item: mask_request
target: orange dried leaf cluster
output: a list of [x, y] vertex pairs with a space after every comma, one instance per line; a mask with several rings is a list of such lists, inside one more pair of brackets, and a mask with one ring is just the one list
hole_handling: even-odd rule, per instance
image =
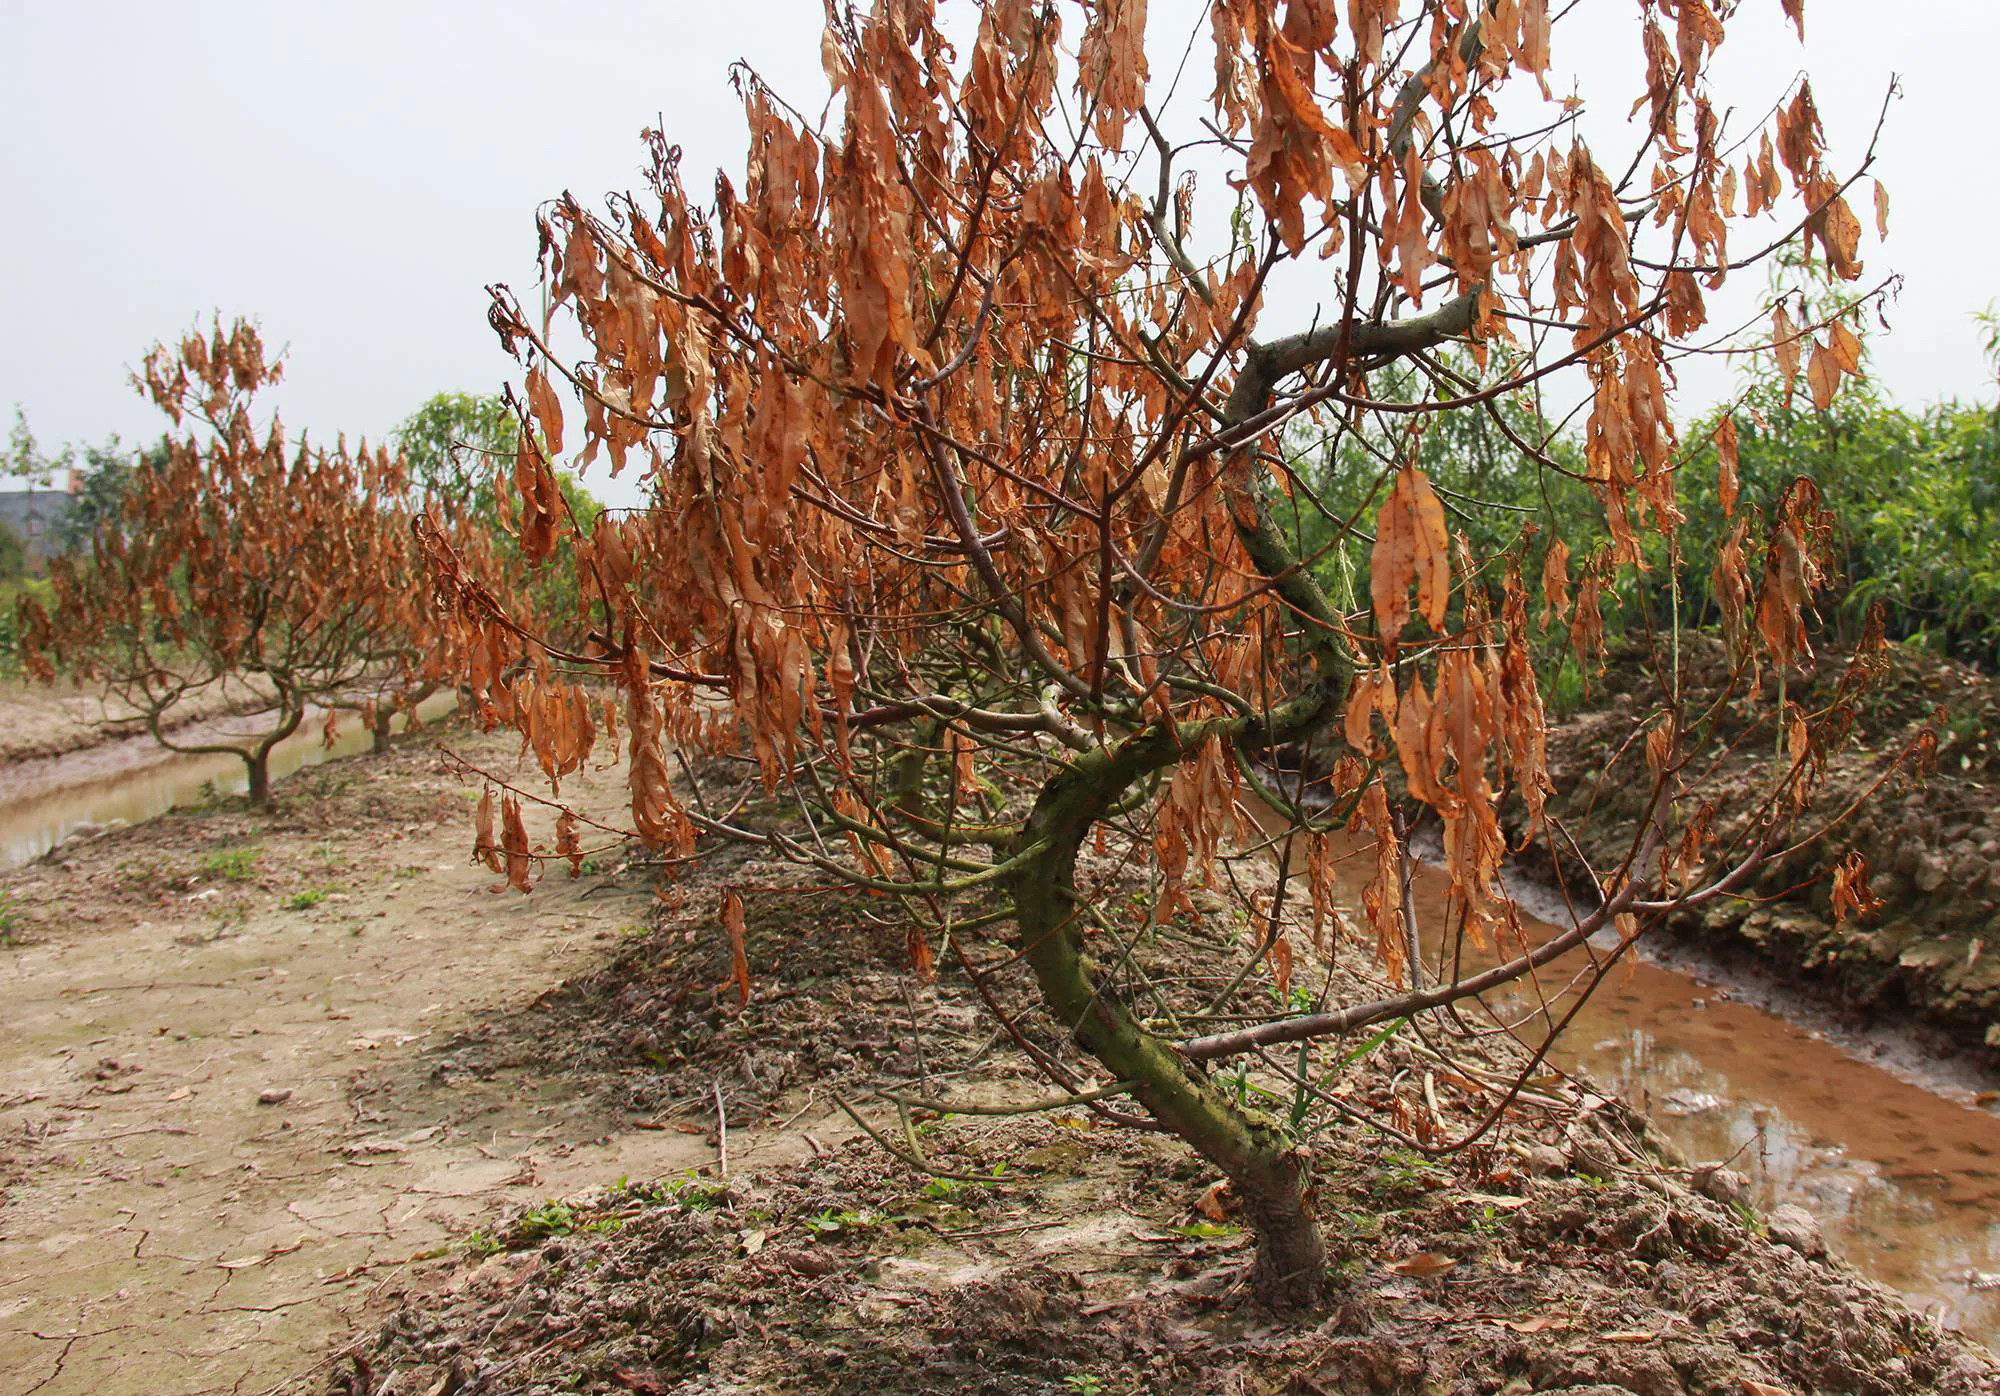
[[[1208, 9], [1215, 83], [1206, 113], [1162, 109], [1143, 0], [1064, 5], [879, 0], [830, 15], [821, 45], [826, 91], [789, 103], [737, 70], [749, 143], [742, 168], [690, 185], [667, 133], [648, 132], [648, 188], [596, 212], [565, 196], [543, 212], [539, 306], [496, 286], [491, 321], [523, 368], [521, 452], [503, 476], [527, 555], [571, 567], [593, 617], [591, 645], [563, 652], [441, 544], [427, 547], [477, 699], [522, 729], [552, 780], [581, 762], [608, 715], [568, 686], [591, 670], [622, 693], [635, 832], [677, 859], [744, 829], [682, 804], [670, 774], [673, 749], [746, 759], [805, 814], [810, 837], [765, 845], [936, 915], [971, 890], [1068, 888], [1074, 854], [1114, 822], [1136, 835], [1173, 907], [1247, 828], [1241, 809], [1282, 751], [1336, 772], [1317, 791], [1338, 817], [1286, 810], [1314, 841], [1306, 864], [1316, 929], [1337, 923], [1330, 828], [1352, 818], [1375, 842], [1362, 908], [1391, 973], [1410, 972], [1399, 813], [1436, 819], [1457, 927], [1476, 937], [1512, 923], [1499, 883], [1507, 801], [1531, 839], [1551, 826], [1543, 705], [1530, 607], [1587, 662], [1604, 654], [1607, 608], [1660, 555], [1679, 567], [1675, 361], [1709, 334], [1708, 297], [1784, 244], [1746, 253], [1742, 225], [1779, 209], [1835, 278], [1859, 276], [1858, 231], [1804, 82], [1736, 157], [1707, 77], [1730, 13], [1702, 0], [1640, 6], [1642, 152], [1601, 158], [1548, 88], [1558, 18], [1542, 0], [1217, 0]], [[1450, 532], [1461, 500], [1410, 463], [1426, 419], [1570, 393], [1606, 541], [1480, 556]], [[1726, 627], [1782, 664], [1804, 655], [1827, 566], [1817, 498], [1788, 494], [1757, 568], [1750, 519], [1737, 516], [1737, 424], [1726, 417], [1714, 433], [1725, 508], [1739, 524], [1716, 567]], [[1662, 722], [1648, 747], [1663, 823], [1604, 888], [1634, 887], [1712, 816], [1681, 783], [1677, 727]], [[562, 454], [644, 472], [648, 504], [583, 535], [564, 514], [553, 475]], [[1381, 465], [1364, 504], [1338, 514], [1277, 446], [1289, 428], [1351, 443]], [[1279, 516], [1310, 509], [1338, 540], [1373, 530], [1365, 606], [1341, 610]], [[1779, 310], [1771, 348], [1823, 407], [1861, 355], [1844, 317], [1803, 333]], [[1191, 163], [1198, 164], [1240, 195], [1234, 214], [1204, 226]], [[1280, 982], [1289, 945], [1275, 929], [1265, 951]], [[912, 934], [911, 963], [928, 973], [933, 939]]]

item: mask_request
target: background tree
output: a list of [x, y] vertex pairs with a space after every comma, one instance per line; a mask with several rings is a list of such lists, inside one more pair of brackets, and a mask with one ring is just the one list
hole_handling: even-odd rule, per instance
[[[1257, 1288], [1277, 1302], [1320, 1298], [1329, 1257], [1311, 1208], [1309, 1116], [1345, 1119], [1311, 1045], [1457, 1003], [1579, 952], [1600, 929], [1618, 938], [1576, 971], [1591, 981], [1662, 915], [1742, 887], [1811, 801], [1814, 760], [1870, 664], [1827, 712], [1767, 711], [1791, 745], [1744, 834], [1716, 846], [1701, 713], [1682, 704], [1672, 633], [1659, 636], [1659, 694], [1633, 718], [1656, 788], [1618, 866], [1577, 869], [1549, 817], [1533, 609], [1592, 654], [1606, 603], [1679, 536], [1685, 448], [1669, 410], [1673, 362], [1709, 338], [1707, 299], [1737, 267], [1802, 242], [1844, 282], [1861, 274], [1852, 182], [1826, 164], [1809, 86], [1788, 92], [1767, 129], [1727, 134], [1704, 73], [1724, 25], [1703, 0], [1642, 7], [1632, 37], [1646, 75], [1632, 147], [1601, 154], [1547, 86], [1553, 30], [1547, 5], [1226, 0], [1211, 6], [1214, 95], [1202, 120], [1154, 107], [1140, 0], [963, 5], [948, 40], [929, 0], [889, 0], [831, 20], [822, 49], [831, 91], [790, 105], [738, 69], [751, 137], [746, 169], [694, 203], [667, 133], [650, 133], [650, 192], [597, 214], [564, 197], [543, 214], [544, 299], [590, 349], [579, 366], [552, 351], [546, 317], [497, 287], [492, 322], [525, 366], [526, 429], [505, 472], [526, 561], [565, 558], [604, 621], [587, 649], [533, 633], [429, 539], [479, 684], [518, 667], [547, 702], [493, 701], [559, 776], [599, 722], [569, 680], [594, 671], [623, 685], [636, 833], [681, 855], [710, 839], [743, 839], [904, 902], [917, 972], [946, 955], [984, 987], [1025, 966], [1051, 1019], [1144, 1114], [1080, 1093], [1087, 1107], [1178, 1134], [1228, 1176], [1257, 1233]], [[1831, 532], [1815, 494], [1795, 485], [1724, 570], [1752, 663], [1784, 668], [1804, 656]], [[1104, 908], [1122, 870], [1143, 868], [1174, 915], [1228, 844], [1273, 840], [1281, 874], [1268, 891], [1215, 884], [1253, 931], [1242, 963], [1157, 970]], [[1344, 827], [1364, 835], [1360, 900], [1386, 981], [1380, 999], [1332, 1004], [1291, 979], [1291, 901], [1332, 926]], [[1497, 519], [1471, 489], [1441, 492], [1424, 464], [1429, 441], [1470, 450], [1481, 418], [1529, 470], [1591, 499], [1598, 541], [1570, 538], [1536, 491]], [[1501, 886], [1503, 801], [1518, 801], [1526, 831], [1600, 894], [1571, 930], [1530, 949]], [[676, 798], [667, 744], [751, 757], [806, 827], [758, 831]], [[579, 456], [646, 470], [654, 507], [580, 534], [553, 473], [582, 418]], [[1421, 942], [1407, 912], [1407, 812], [1440, 828], [1450, 906]], [[1788, 373], [1840, 377], [1847, 311], [1773, 336]], [[1304, 432], [1357, 469], [1334, 502], [1280, 445]], [[1330, 598], [1314, 569], [1354, 538], [1367, 589]], [[511, 795], [497, 853], [525, 890], [535, 853]], [[1008, 955], [975, 958], [960, 931], [1006, 919], [1018, 929]], [[1237, 199], [1203, 214], [1187, 168]], [[1376, 1121], [1421, 1149], [1464, 1144]], [[1550, 449], [1573, 409], [1581, 454]], [[1308, 757], [1283, 778], [1267, 763], [1280, 746]], [[1472, 943], [1498, 944], [1499, 964], [1474, 974]], [[1418, 978], [1412, 944], [1436, 947]], [[1081, 1081], [1038, 1048], [1066, 1088]]]
[[[251, 802], [270, 801], [270, 752], [301, 725], [308, 710], [405, 663], [393, 638], [422, 629], [423, 583], [413, 560], [405, 470], [385, 451], [291, 443], [277, 421], [256, 421], [256, 394], [281, 376], [252, 325], [242, 320], [149, 352], [134, 383], [168, 414], [175, 429], [162, 456], [135, 464], [116, 516], [99, 521], [88, 557], [55, 559], [50, 607], [23, 600], [25, 656], [45, 679], [61, 668], [97, 681], [139, 715], [156, 741], [174, 752], [234, 754], [244, 760]], [[173, 729], [190, 696], [220, 690], [242, 718], [261, 718], [254, 730], [237, 735], [178, 736]]]
[[434, 495], [472, 505], [476, 499], [493, 499], [493, 461], [512, 458], [520, 424], [501, 396], [441, 392], [428, 399], [395, 428], [394, 442], [409, 464], [413, 485]]
[[[436, 394], [400, 424], [393, 439], [408, 465], [413, 488], [423, 492], [424, 508], [436, 507], [485, 531], [492, 550], [492, 567], [482, 574], [490, 585], [511, 585], [519, 605], [530, 609], [516, 618], [567, 645], [580, 644], [589, 626], [588, 598], [579, 589], [571, 569], [533, 564], [523, 554], [508, 495], [498, 487], [494, 463], [513, 461], [521, 428], [521, 417], [502, 395]], [[555, 471], [564, 509], [587, 537], [604, 508], [567, 470]]]
[[[135, 467], [134, 453], [124, 450], [115, 434], [99, 445], [69, 452], [77, 485], [68, 507], [51, 531], [58, 550], [67, 553], [86, 552], [100, 528], [114, 523], [122, 511], [125, 494]], [[169, 442], [164, 438], [140, 454], [145, 463], [156, 469], [165, 465], [169, 452]]]

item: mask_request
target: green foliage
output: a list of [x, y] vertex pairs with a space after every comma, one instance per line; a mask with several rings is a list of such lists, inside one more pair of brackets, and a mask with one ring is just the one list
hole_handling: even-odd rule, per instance
[[492, 475], [512, 460], [518, 426], [499, 396], [441, 392], [429, 399], [397, 427], [393, 439], [406, 455], [416, 487], [455, 500], [467, 500], [483, 490], [490, 497]]
[[0, 576], [0, 677], [17, 678], [22, 670], [19, 648], [19, 604], [25, 597], [46, 605], [50, 597], [50, 587], [46, 580], [25, 578], [10, 580]]
[[1380, 1166], [1368, 1184], [1370, 1194], [1385, 1203], [1406, 1205], [1441, 1184], [1445, 1176], [1435, 1163], [1414, 1151], [1399, 1148], [1386, 1151], [1380, 1158]]
[[[75, 491], [69, 495], [66, 510], [49, 531], [44, 544], [55, 551], [70, 554], [87, 551], [99, 524], [117, 519], [134, 466], [132, 453], [124, 449], [115, 433], [95, 447], [66, 444], [52, 452], [42, 447], [17, 404], [15, 423], [0, 459], [0, 476], [13, 477], [41, 489], [64, 488], [74, 476]], [[4, 544], [0, 542], [0, 579], [22, 575], [26, 563], [9, 569]], [[150, 459], [164, 460], [167, 445], [164, 439], [144, 454]]]
[[282, 903], [285, 909], [296, 911], [308, 910], [324, 902], [329, 894], [329, 890], [316, 888], [298, 892], [287, 898]]
[[801, 1219], [801, 1225], [817, 1237], [832, 1238], [849, 1234], [876, 1224], [883, 1219], [875, 1214], [843, 1209], [828, 1209]]
[[0, 454], [0, 475], [28, 481], [38, 486], [47, 487], [53, 484], [57, 474], [71, 466], [74, 448], [66, 447], [52, 455], [43, 450], [28, 423], [23, 409], [17, 404], [15, 410], [15, 420], [4, 454]]
[[[1866, 382], [1850, 382], [1825, 415], [1798, 398], [1788, 402], [1778, 383], [1755, 383], [1737, 413], [1742, 496], [1737, 511], [1752, 510], [1751, 540], [1761, 543], [1759, 522], [1795, 475], [1814, 478], [1840, 525], [1837, 542], [1843, 585], [1826, 619], [1842, 640], [1857, 633], [1870, 605], [1882, 605], [1889, 633], [1954, 657], [1991, 666], [2000, 660], [2000, 419], [1994, 409], [1949, 401], [1914, 412], [1888, 403]], [[1716, 463], [1713, 445], [1704, 441], [1685, 473], [1690, 515], [1685, 552], [1690, 559], [1712, 558], [1729, 526], [1715, 496]], [[1692, 596], [1707, 599], [1708, 580], [1691, 567], [1686, 582]], [[1715, 421], [1711, 417], [1689, 434], [1706, 439]]]
[[215, 850], [204, 858], [198, 869], [202, 875], [237, 882], [248, 881], [253, 875], [260, 851], [253, 846]]
[[[1633, 586], [1606, 590], [1605, 632], [1613, 636], [1637, 624], [1713, 624], [1719, 617], [1711, 574], [1723, 543], [1744, 523], [1743, 551], [1755, 578], [1762, 566], [1768, 517], [1781, 494], [1796, 476], [1811, 477], [1838, 521], [1838, 577], [1821, 617], [1833, 645], [1856, 638], [1871, 606], [1883, 607], [1888, 633], [1939, 653], [1990, 667], [2000, 665], [2000, 407], [1954, 400], [1911, 409], [1889, 402], [1868, 376], [1847, 380], [1826, 412], [1815, 410], [1803, 379], [1789, 388], [1776, 366], [1760, 356], [1732, 402], [1684, 425], [1676, 491], [1685, 517], [1676, 569], [1658, 537], [1644, 539], [1648, 567]], [[1437, 488], [1454, 531], [1464, 531], [1476, 557], [1514, 550], [1533, 590], [1547, 546], [1558, 537], [1569, 547], [1571, 576], [1606, 540], [1602, 508], [1584, 482], [1583, 447], [1570, 433], [1543, 443], [1529, 403], [1501, 397], [1486, 413], [1452, 412], [1427, 418], [1421, 436], [1373, 440], [1351, 433], [1332, 451], [1305, 434], [1286, 441], [1286, 455], [1318, 498], [1277, 501], [1288, 528], [1336, 603], [1353, 612], [1367, 609], [1370, 539], [1390, 466], [1414, 459]], [[1559, 716], [1584, 698], [1588, 677], [1564, 652], [1568, 641], [1560, 626], [1538, 635], [1545, 702]], [[1773, 291], [1800, 324], [1816, 323], [1842, 308], [1806, 268], [1783, 269]], [[1723, 511], [1714, 434], [1725, 410], [1737, 427], [1739, 495], [1731, 514]], [[1407, 369], [1370, 386], [1378, 398], [1410, 402], [1439, 389], [1429, 377]], [[1981, 315], [1989, 355], [2000, 367], [2000, 312]], [[1471, 363], [1453, 359], [1443, 369], [1473, 381]], [[1540, 534], [1524, 526], [1539, 511]], [[1328, 517], [1351, 521], [1345, 535]]]
[[18, 581], [25, 576], [27, 569], [27, 555], [25, 542], [17, 531], [7, 524], [0, 522], [0, 582]]
[[[512, 510], [503, 509], [499, 491], [511, 476], [521, 425], [499, 396], [446, 393], [431, 397], [395, 429], [394, 440], [408, 462], [415, 489], [464, 507], [491, 529], [500, 559], [508, 574], [522, 580], [532, 609], [556, 635], [574, 641], [573, 621], [580, 611], [573, 569], [558, 566], [528, 567], [507, 524]], [[583, 535], [589, 535], [604, 508], [568, 471], [556, 470], [554, 478]]]
[[[1284, 441], [1284, 458], [1308, 488], [1273, 502], [1273, 511], [1336, 605], [1350, 613], [1369, 609], [1370, 553], [1377, 520], [1395, 468], [1408, 463], [1420, 467], [1441, 499], [1451, 531], [1467, 538], [1474, 556], [1516, 558], [1531, 589], [1536, 588], [1546, 550], [1556, 540], [1567, 544], [1574, 576], [1583, 560], [1608, 541], [1603, 508], [1582, 479], [1586, 472], [1582, 444], [1569, 432], [1549, 436], [1531, 396], [1525, 392], [1496, 398], [1485, 411], [1450, 411], [1415, 418], [1422, 430], [1360, 427], [1340, 434], [1334, 447], [1320, 431], [1297, 427]], [[1381, 371], [1370, 382], [1370, 396], [1388, 402], [1417, 402], [1442, 394], [1463, 393], [1480, 381], [1470, 356], [1446, 354], [1429, 373], [1409, 364]], [[1538, 648], [1537, 669], [1545, 674], [1560, 663], [1568, 638], [1562, 627], [1530, 626]], [[1606, 629], [1617, 629], [1614, 595], [1606, 594]]]
[[[456, 501], [471, 501], [478, 513], [497, 523], [502, 517], [495, 482], [511, 474], [520, 425], [499, 396], [447, 393], [433, 396], [395, 428], [394, 440], [408, 462], [413, 483], [418, 489]], [[586, 535], [604, 508], [569, 472], [557, 470], [558, 486]]]
[[165, 465], [168, 447], [164, 438], [142, 453], [139, 460], [121, 448], [115, 435], [100, 446], [84, 447], [80, 464], [74, 466], [77, 488], [67, 512], [57, 523], [52, 534], [56, 546], [67, 554], [86, 552], [101, 529], [117, 523], [134, 473], [141, 462], [157, 469]]

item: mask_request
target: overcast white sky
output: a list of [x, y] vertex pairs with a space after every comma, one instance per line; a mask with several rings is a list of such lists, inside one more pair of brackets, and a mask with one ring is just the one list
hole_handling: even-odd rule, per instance
[[[725, 80], [728, 62], [744, 57], [784, 93], [819, 94], [819, 1], [398, 0], [200, 0], [178, 6], [132, 0], [1, 0], [0, 179], [10, 214], [0, 226], [0, 412], [19, 402], [42, 442], [152, 437], [163, 421], [126, 386], [126, 372], [146, 346], [220, 310], [258, 316], [268, 339], [291, 349], [283, 412], [291, 427], [379, 436], [434, 391], [494, 391], [511, 368], [484, 320], [486, 282], [532, 285], [535, 205], [567, 187], [589, 201], [639, 184], [641, 127], [659, 121], [688, 151], [689, 185], [700, 189], [715, 163], [740, 167], [740, 109]], [[1991, 394], [1971, 314], [2000, 296], [2000, 261], [1987, 253], [2000, 206], [1984, 143], [2000, 125], [2000, 84], [1969, 58], [1991, 47], [1992, 0], [1807, 0], [1807, 43], [1801, 51], [1775, 0], [1745, 0], [1717, 66], [1718, 90], [1759, 111], [1802, 65], [1811, 75], [1839, 169], [1857, 160], [1892, 72], [1902, 74], [1906, 96], [1892, 107], [1878, 167], [1893, 196], [1891, 239], [1868, 266], [1908, 278], [1876, 350], [1881, 378], [1903, 402]], [[1556, 59], [1588, 95], [1636, 92], [1640, 68], [1631, 0], [1581, 0], [1572, 22], [1559, 27]], [[1200, 9], [1197, 0], [1153, 0], [1155, 77], [1164, 82]], [[1210, 85], [1204, 31], [1181, 96], [1200, 101]], [[1691, 381], [1684, 405], [1721, 390]]]

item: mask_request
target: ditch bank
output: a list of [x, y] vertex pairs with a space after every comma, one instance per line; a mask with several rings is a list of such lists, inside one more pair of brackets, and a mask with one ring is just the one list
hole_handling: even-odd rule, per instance
[[[25, 680], [0, 681], [0, 762], [9, 765], [56, 757], [96, 747], [147, 740], [142, 717], [128, 706], [96, 690], [62, 682], [45, 686]], [[239, 688], [227, 691], [219, 686], [188, 696], [177, 710], [171, 731], [229, 716], [255, 704], [256, 696]]]
[[[1825, 842], [1768, 864], [1740, 898], [1720, 899], [1666, 921], [1663, 948], [1808, 989], [1838, 1010], [1851, 1026], [1874, 1025], [1911, 1032], [1931, 1053], [1969, 1056], [1987, 1070], [2000, 1065], [2000, 685], [1966, 666], [1891, 646], [1886, 677], [1856, 703], [1850, 736], [1830, 753], [1812, 814], [1824, 819], [1856, 800], [1927, 723], [1937, 730], [1936, 769], [1920, 783], [1898, 778], [1864, 802]], [[1614, 652], [1580, 710], [1552, 726], [1547, 761], [1559, 793], [1550, 805], [1594, 865], [1617, 864], [1650, 792], [1643, 735], [1657, 683], [1644, 650]], [[1708, 787], [1723, 812], [1716, 830], [1726, 840], [1735, 830], [1729, 812], [1755, 808], [1769, 791], [1776, 681], [1722, 699], [1730, 671], [1719, 639], [1689, 634], [1681, 656], [1691, 712], [1713, 712], [1690, 757], [1711, 775]], [[1884, 904], [1871, 916], [1837, 922], [1831, 907], [1831, 864], [1849, 850], [1867, 858], [1872, 892]], [[1829, 653], [1814, 670], [1789, 682], [1786, 698], [1811, 712], [1831, 700], [1845, 657]], [[1526, 870], [1547, 875], [1546, 860]]]

